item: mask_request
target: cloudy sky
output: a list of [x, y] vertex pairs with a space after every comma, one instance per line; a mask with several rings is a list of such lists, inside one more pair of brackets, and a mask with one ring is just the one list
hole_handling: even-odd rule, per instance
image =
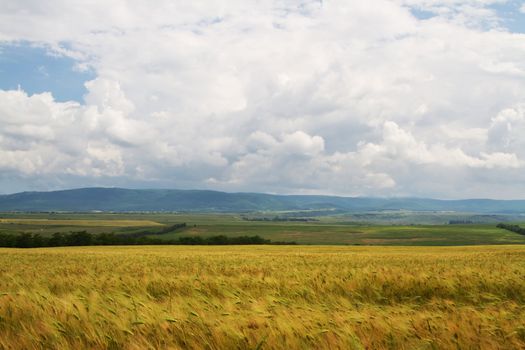
[[96, 186], [112, 186], [142, 188], [205, 188], [230, 191], [451, 198], [525, 198], [525, 0], [321, 0], [229, 1], [63, 0], [0, 0], [0, 193]]

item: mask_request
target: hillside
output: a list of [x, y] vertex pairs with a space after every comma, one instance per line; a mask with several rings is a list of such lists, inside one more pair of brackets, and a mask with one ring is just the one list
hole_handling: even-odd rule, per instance
[[298, 195], [275, 195], [255, 193], [231, 193], [203, 190], [178, 190], [148, 189], [144, 190], [113, 188], [84, 188], [79, 189], [45, 192], [25, 192], [0, 196], [0, 211], [130, 211], [173, 211], [196, 212], [236, 212], [302, 210], [324, 210], [331, 209], [342, 212], [354, 212], [396, 210], [425, 211], [450, 211], [480, 213], [499, 213], [514, 214], [525, 213], [525, 200], [492, 200], [486, 199], [444, 200], [413, 198], [375, 198]]

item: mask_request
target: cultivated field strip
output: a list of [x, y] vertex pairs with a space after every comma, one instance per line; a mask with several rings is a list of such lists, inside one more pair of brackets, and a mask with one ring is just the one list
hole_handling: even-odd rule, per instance
[[163, 247], [98, 247], [30, 249], [0, 249], [0, 349], [349, 349], [525, 349], [525, 246], [425, 247], [344, 247], [310, 246]]
[[89, 220], [67, 219], [49, 220], [51, 219], [23, 218], [0, 218], [0, 224], [38, 225], [43, 226], [69, 226], [90, 227], [94, 226], [101, 227], [136, 227], [159, 226], [163, 226], [160, 223], [149, 220]]

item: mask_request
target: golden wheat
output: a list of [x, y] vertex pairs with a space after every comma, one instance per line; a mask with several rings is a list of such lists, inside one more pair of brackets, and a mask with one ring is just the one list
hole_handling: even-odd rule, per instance
[[447, 248], [258, 246], [244, 247], [185, 247], [98, 247], [35, 249], [30, 250], [0, 249], [0, 349], [306, 349], [523, 349], [525, 345], [525, 246], [451, 247]]

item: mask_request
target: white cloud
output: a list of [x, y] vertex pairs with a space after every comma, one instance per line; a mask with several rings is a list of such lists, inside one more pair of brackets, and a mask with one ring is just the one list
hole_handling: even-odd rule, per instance
[[519, 104], [513, 107], [502, 110], [496, 117], [492, 118], [490, 126], [488, 130], [488, 144], [493, 149], [514, 150], [520, 157], [525, 158], [525, 141], [523, 137], [523, 132], [525, 129], [525, 103], [523, 104]]
[[[423, 195], [445, 197], [480, 196], [525, 196], [525, 186], [501, 187], [498, 182], [524, 183], [523, 104], [525, 100], [525, 36], [501, 30], [497, 14], [487, 6], [500, 1], [419, 0], [327, 1], [273, 1], [175, 2], [117, 1], [110, 4], [97, 0], [84, 4], [63, 0], [50, 3], [4, 0], [0, 5], [0, 42], [23, 41], [45, 46], [53, 53], [74, 58], [80, 70], [90, 66], [98, 77], [86, 84], [88, 91], [84, 103], [57, 103], [49, 93], [29, 96], [22, 91], [0, 91], [0, 187], [10, 193], [9, 182], [42, 187], [55, 187], [98, 184], [179, 187], [210, 187], [230, 190], [377, 195]], [[410, 8], [433, 12], [435, 18], [420, 21], [411, 14]]]
[[[481, 152], [478, 157], [468, 155], [461, 149], [457, 147], [450, 148], [440, 143], [428, 145], [425, 142], [419, 141], [410, 133], [402, 129], [395, 122], [385, 122], [383, 130], [383, 141], [379, 144], [368, 144], [363, 147], [373, 147], [377, 156], [399, 162], [405, 161], [417, 164], [431, 164], [442, 167], [461, 167], [463, 166], [475, 168], [519, 168], [522, 164], [514, 153], [505, 153], [501, 152], [489, 153]], [[367, 157], [374, 158], [374, 155], [368, 153]]]

